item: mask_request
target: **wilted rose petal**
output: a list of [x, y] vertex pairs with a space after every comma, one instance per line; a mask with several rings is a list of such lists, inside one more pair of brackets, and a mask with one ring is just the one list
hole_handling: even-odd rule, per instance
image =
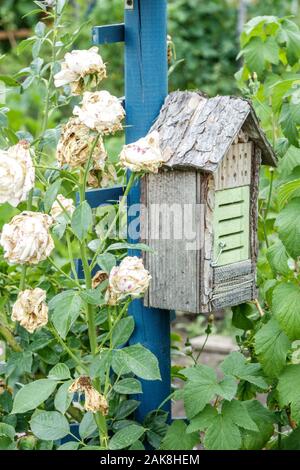
[[21, 202], [26, 200], [30, 191], [34, 187], [35, 177], [35, 172], [29, 148], [30, 144], [26, 141], [20, 141], [19, 143], [11, 147], [6, 151], [0, 149], [0, 203], [8, 203], [15, 207]]
[[104, 395], [100, 394], [93, 386], [90, 378], [86, 376], [82, 376], [77, 378], [69, 388], [69, 393], [79, 392], [83, 392], [85, 395], [85, 402], [84, 407], [86, 411], [90, 411], [93, 413], [99, 412], [104, 416], [108, 414], [109, 408], [108, 403]]
[[58, 221], [58, 218], [66, 212], [67, 213], [71, 216], [73, 213], [75, 209], [74, 203], [72, 199], [65, 198], [61, 193], [57, 197], [57, 201], [54, 202], [51, 209], [50, 213], [54, 220]]
[[121, 166], [134, 172], [144, 172], [157, 173], [159, 168], [164, 162], [161, 150], [159, 144], [159, 135], [157, 131], [153, 131], [153, 132], [133, 143], [124, 146], [120, 155], [120, 166]]
[[34, 289], [28, 289], [20, 292], [12, 310], [12, 320], [19, 322], [29, 333], [33, 333], [37, 329], [41, 327], [46, 325], [48, 321], [48, 307], [45, 302], [46, 298], [46, 292], [38, 287]]
[[15, 216], [9, 223], [4, 225], [0, 240], [0, 244], [4, 249], [4, 258], [11, 264], [36, 264], [48, 257], [54, 248], [54, 243], [48, 228], [53, 224], [53, 220], [49, 215], [38, 212], [25, 211], [20, 214]]

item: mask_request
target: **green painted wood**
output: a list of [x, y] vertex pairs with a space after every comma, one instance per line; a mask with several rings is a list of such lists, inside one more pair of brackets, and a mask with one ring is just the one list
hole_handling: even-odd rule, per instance
[[224, 190], [216, 191], [214, 215], [214, 261], [216, 266], [221, 266], [238, 262], [249, 259], [250, 233], [250, 186], [243, 186]]

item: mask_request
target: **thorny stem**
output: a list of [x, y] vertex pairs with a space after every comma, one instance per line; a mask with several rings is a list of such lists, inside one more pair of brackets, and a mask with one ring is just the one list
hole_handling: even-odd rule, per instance
[[51, 332], [55, 338], [63, 348], [68, 354], [75, 362], [77, 365], [87, 373], [89, 373], [88, 369], [78, 358], [71, 350], [58, 334], [56, 331], [54, 326], [50, 326], [49, 328]]
[[91, 268], [92, 270], [95, 266], [97, 262], [97, 258], [98, 256], [102, 251], [105, 245], [106, 240], [108, 239], [112, 232], [120, 215], [123, 210], [125, 204], [130, 190], [131, 189], [134, 182], [135, 177], [135, 173], [131, 173], [126, 189], [122, 198], [119, 204], [118, 210], [116, 215], [105, 235], [102, 239], [99, 247], [96, 251], [92, 260], [91, 264]]
[[[88, 325], [88, 332], [91, 352], [94, 357], [97, 353], [97, 333], [95, 319], [95, 309], [91, 304], [87, 304], [86, 308]], [[89, 264], [85, 238], [80, 244], [80, 251], [85, 279], [86, 289], [92, 289], [92, 279], [91, 272], [92, 268]], [[90, 167], [94, 151], [101, 135], [99, 134], [94, 141], [89, 154], [89, 157], [82, 175], [82, 180], [79, 189], [80, 199], [80, 203], [84, 202], [86, 198], [85, 194], [88, 174]], [[95, 420], [98, 427], [100, 444], [102, 448], [107, 449], [108, 445], [108, 435], [106, 419], [99, 411], [95, 415]], [[100, 391], [100, 385], [99, 380], [95, 380], [95, 385], [98, 391]]]

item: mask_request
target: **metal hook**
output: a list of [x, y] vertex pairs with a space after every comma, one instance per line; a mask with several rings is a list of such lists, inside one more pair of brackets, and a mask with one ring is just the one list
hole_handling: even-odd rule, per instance
[[225, 243], [221, 241], [220, 243], [219, 241], [219, 246], [220, 248], [216, 258], [215, 261], [211, 262], [211, 266], [213, 267], [217, 266], [219, 259], [223, 251], [226, 246], [226, 243]]

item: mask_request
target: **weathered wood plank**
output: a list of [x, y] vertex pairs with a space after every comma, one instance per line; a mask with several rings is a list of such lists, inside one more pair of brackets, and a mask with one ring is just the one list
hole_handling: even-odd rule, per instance
[[201, 203], [204, 209], [204, 234], [203, 247], [201, 251], [200, 288], [200, 296], [201, 302], [199, 312], [206, 313], [210, 311], [210, 301], [213, 285], [213, 271], [211, 266], [213, 253], [213, 241], [214, 237], [213, 226], [214, 215], [215, 197], [214, 176], [207, 173], [201, 173]]
[[197, 180], [195, 171], [162, 171], [157, 175], [147, 175], [146, 179], [147, 183], [142, 192], [142, 222], [147, 229], [145, 236], [147, 242], [155, 253], [145, 253], [144, 258], [145, 266], [150, 272], [152, 279], [148, 292], [144, 300], [145, 305], [159, 308], [195, 312], [199, 311], [198, 301], [199, 293], [199, 272], [198, 263], [199, 251], [201, 243], [199, 239], [200, 231], [196, 229], [200, 224], [201, 215], [196, 204]]

